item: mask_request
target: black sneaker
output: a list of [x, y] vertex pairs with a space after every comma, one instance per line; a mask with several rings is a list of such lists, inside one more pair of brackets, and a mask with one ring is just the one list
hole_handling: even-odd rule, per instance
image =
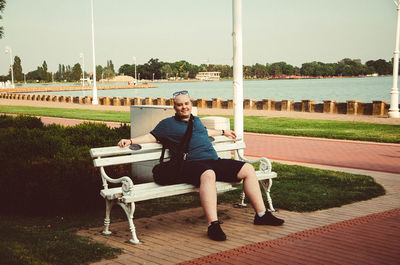
[[284, 220], [278, 218], [272, 215], [270, 211], [269, 213], [268, 211], [261, 217], [259, 217], [256, 213], [254, 220], [254, 224], [257, 225], [266, 225], [279, 226], [283, 224], [284, 222]]
[[208, 228], [208, 235], [210, 239], [217, 241], [224, 241], [226, 240], [226, 236], [224, 232], [222, 230], [220, 226], [220, 222], [218, 221], [213, 221], [209, 227]]

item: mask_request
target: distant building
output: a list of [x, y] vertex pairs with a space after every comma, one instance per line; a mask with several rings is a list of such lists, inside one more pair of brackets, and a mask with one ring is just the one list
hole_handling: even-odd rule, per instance
[[204, 81], [219, 81], [220, 79], [220, 72], [200, 72], [196, 75], [196, 79]]

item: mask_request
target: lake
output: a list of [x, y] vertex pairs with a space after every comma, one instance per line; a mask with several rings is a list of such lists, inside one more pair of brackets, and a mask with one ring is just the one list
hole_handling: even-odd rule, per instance
[[[385, 100], [390, 102], [390, 93], [392, 85], [392, 76], [384, 77], [344, 78], [320, 79], [258, 80], [244, 80], [244, 98], [260, 100], [269, 98], [279, 101], [283, 99], [289, 99], [297, 102], [307, 99], [313, 99], [317, 103], [321, 103], [325, 100], [335, 100], [339, 102], [344, 102], [348, 100], [359, 100], [365, 102], [371, 102], [374, 100]], [[98, 96], [121, 97], [162, 97], [171, 98], [173, 92], [183, 90], [188, 90], [192, 98], [199, 99], [197, 98], [209, 99], [216, 98], [229, 99], [233, 99], [233, 86], [232, 81], [217, 81], [213, 82], [156, 82], [157, 88], [125, 89], [103, 90], [98, 90]], [[77, 96], [92, 96], [91, 91], [64, 91], [62, 92], [47, 92], [46, 94], [56, 95]], [[103, 84], [97, 83], [98, 87]]]

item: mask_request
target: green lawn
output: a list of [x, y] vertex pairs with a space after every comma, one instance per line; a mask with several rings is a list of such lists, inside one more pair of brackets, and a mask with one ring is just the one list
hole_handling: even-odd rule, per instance
[[[320, 120], [297, 119], [287, 118], [272, 118], [249, 116], [244, 116], [244, 128], [246, 132], [253, 132], [269, 134], [274, 134], [298, 136], [315, 137], [367, 141], [393, 143], [400, 143], [400, 125], [377, 124], [361, 122], [351, 122]], [[107, 121], [112, 121], [126, 123], [130, 123], [130, 113], [121, 111], [105, 111], [77, 109], [45, 108], [18, 106], [0, 106], [0, 113], [11, 113], [41, 116], [46, 116], [70, 118]], [[233, 120], [232, 116], [227, 116], [231, 121], [233, 125]]]

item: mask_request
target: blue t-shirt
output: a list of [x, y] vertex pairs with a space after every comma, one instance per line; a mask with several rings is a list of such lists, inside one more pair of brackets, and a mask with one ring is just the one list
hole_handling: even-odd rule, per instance
[[[157, 140], [164, 144], [166, 143], [172, 154], [176, 154], [185, 134], [188, 125], [188, 121], [183, 121], [177, 116], [173, 117], [167, 118], [159, 122], [157, 126], [150, 132]], [[193, 127], [193, 131], [191, 139], [187, 156], [187, 161], [210, 160], [217, 160], [218, 156], [209, 139], [208, 134], [206, 129], [198, 117], [194, 116]]]

